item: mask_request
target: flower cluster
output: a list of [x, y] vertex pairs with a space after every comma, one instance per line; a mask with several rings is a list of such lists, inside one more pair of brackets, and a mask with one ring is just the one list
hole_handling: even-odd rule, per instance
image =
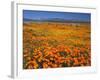
[[90, 66], [91, 64], [91, 59], [90, 54], [89, 50], [90, 51], [89, 47], [87, 48], [77, 48], [79, 47], [71, 48], [67, 47], [67, 46], [60, 45], [56, 47], [57, 48], [51, 47], [50, 46], [43, 48], [45, 49], [37, 48], [39, 49], [34, 49], [33, 53], [31, 54], [27, 54], [27, 53], [23, 55], [25, 60], [26, 60], [26, 62], [24, 66], [24, 68], [28, 69], [32, 69], [45, 68], [54, 68], [65, 67], [69, 67], [84, 66]]

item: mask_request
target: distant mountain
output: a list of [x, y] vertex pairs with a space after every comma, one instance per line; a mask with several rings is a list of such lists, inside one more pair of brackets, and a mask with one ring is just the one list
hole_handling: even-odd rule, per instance
[[91, 21], [87, 21], [77, 20], [71, 20], [73, 19], [66, 20], [68, 19], [55, 18], [43, 19], [28, 19], [24, 18], [23, 21], [26, 22], [61, 22], [66, 23], [64, 22], [73, 23], [89, 23]]

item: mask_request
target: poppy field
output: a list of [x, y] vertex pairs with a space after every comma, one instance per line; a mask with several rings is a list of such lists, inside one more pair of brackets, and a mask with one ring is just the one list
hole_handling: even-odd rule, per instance
[[78, 67], [91, 66], [91, 30], [90, 23], [69, 23], [51, 22], [30, 22], [28, 23], [23, 23], [23, 69], [34, 69], [51, 68], [55, 68], [72, 67]]

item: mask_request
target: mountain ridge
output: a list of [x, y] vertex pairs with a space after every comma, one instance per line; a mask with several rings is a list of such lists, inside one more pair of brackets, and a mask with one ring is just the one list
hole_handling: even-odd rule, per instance
[[23, 18], [23, 21], [26, 22], [33, 22], [31, 21], [38, 22], [63, 22], [76, 23], [90, 23], [90, 21], [79, 20], [75, 20], [69, 19], [70, 20], [66, 19], [55, 18], [43, 19], [33, 19]]

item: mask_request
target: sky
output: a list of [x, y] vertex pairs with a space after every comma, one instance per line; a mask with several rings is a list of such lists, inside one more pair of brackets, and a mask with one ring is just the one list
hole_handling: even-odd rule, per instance
[[23, 10], [23, 19], [34, 19], [38, 20], [42, 19], [40, 20], [44, 19], [48, 19], [57, 18], [67, 20], [75, 20], [78, 21], [76, 20], [81, 21], [89, 21], [90, 23], [91, 18], [91, 14], [89, 13], [82, 13], [68, 12], [60, 12], [46, 11], [41, 11], [27, 10]]

